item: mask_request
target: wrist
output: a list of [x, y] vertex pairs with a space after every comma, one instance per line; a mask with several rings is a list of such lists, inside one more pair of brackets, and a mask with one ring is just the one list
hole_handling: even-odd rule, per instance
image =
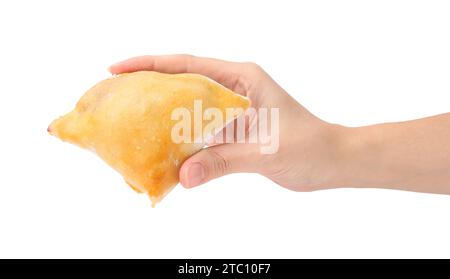
[[333, 170], [329, 184], [331, 188], [350, 187], [373, 187], [381, 185], [386, 178], [389, 170], [381, 170], [382, 166], [382, 155], [383, 146], [382, 133], [379, 127], [375, 126], [359, 127], [355, 128], [336, 125], [332, 125], [332, 135], [334, 144], [331, 158], [333, 158]]

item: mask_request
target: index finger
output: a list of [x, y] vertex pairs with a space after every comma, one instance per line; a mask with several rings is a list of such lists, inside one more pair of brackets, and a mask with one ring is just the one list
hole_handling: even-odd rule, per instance
[[109, 71], [113, 74], [117, 74], [144, 70], [175, 74], [178, 73], [195, 73], [204, 75], [216, 81], [233, 90], [234, 90], [239, 77], [237, 72], [239, 68], [238, 63], [225, 61], [217, 59], [192, 56], [193, 55], [173, 55], [153, 56], [150, 55], [131, 58], [115, 64], [109, 67]]

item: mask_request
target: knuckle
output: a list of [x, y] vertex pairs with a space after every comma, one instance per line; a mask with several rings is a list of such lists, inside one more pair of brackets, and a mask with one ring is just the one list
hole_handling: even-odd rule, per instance
[[213, 163], [209, 166], [212, 168], [211, 170], [214, 176], [218, 177], [226, 174], [230, 168], [230, 164], [228, 160], [223, 156], [217, 152], [213, 150], [209, 150], [208, 153]]
[[188, 54], [184, 54], [181, 56], [183, 56], [185, 68], [185, 72], [192, 72], [192, 70], [194, 62], [195, 56]]
[[196, 57], [190, 54], [177, 54], [176, 56], [186, 65], [190, 65], [194, 59]]
[[263, 71], [262, 67], [259, 65], [253, 62], [245, 62], [243, 63], [245, 68], [249, 71], [253, 72], [254, 73], [259, 73]]

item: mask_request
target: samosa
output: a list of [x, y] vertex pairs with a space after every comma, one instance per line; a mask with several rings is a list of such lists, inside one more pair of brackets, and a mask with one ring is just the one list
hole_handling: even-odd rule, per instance
[[[204, 137], [213, 130], [219, 130], [242, 113], [249, 105], [249, 99], [235, 93], [209, 78], [196, 74], [169, 74], [147, 71], [121, 74], [100, 82], [85, 93], [77, 104], [74, 110], [52, 122], [48, 129], [49, 133], [63, 140], [93, 151], [99, 155], [102, 159], [121, 174], [129, 185], [138, 192], [147, 193], [154, 204], [160, 201], [179, 181], [179, 169], [185, 160], [204, 146]], [[174, 126], [178, 122], [173, 115], [174, 110], [181, 108], [186, 112], [194, 113], [194, 104], [200, 100], [202, 112], [214, 107], [224, 114], [223, 121], [202, 121], [200, 129], [208, 127], [207, 131], [202, 131], [200, 138], [179, 142], [173, 140]], [[190, 126], [186, 128], [189, 137], [194, 134], [196, 128], [193, 117], [189, 121]], [[238, 109], [236, 114], [225, 113], [230, 108]]]

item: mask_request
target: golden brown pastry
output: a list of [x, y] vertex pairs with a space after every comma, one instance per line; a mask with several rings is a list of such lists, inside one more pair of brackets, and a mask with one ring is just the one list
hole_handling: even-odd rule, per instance
[[[202, 112], [213, 107], [220, 109], [224, 116], [224, 122], [228, 122], [238, 115], [226, 117], [226, 109], [231, 107], [245, 110], [249, 105], [248, 99], [236, 94], [219, 84], [203, 76], [195, 74], [167, 74], [145, 71], [140, 72], [121, 74], [102, 81], [87, 91], [77, 104], [74, 110], [52, 122], [48, 129], [49, 133], [69, 142], [94, 151], [105, 161], [122, 175], [128, 184], [138, 192], [147, 193], [154, 204], [162, 199], [179, 181], [178, 173], [183, 161], [203, 147], [203, 143], [175, 143], [172, 139], [172, 128], [178, 121], [171, 118], [174, 109], [182, 107], [194, 114], [194, 101], [202, 101]], [[215, 129], [223, 127], [224, 123], [208, 125], [209, 121], [203, 121], [201, 126]], [[194, 124], [190, 132], [194, 135]], [[208, 132], [203, 130], [202, 138]]]

